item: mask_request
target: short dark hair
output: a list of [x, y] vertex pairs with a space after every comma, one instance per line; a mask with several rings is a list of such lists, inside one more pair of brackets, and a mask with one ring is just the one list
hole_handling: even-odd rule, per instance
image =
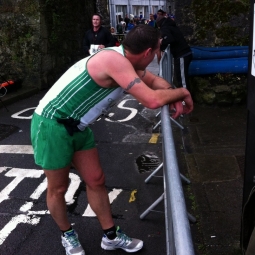
[[93, 19], [93, 16], [98, 16], [102, 22], [102, 16], [98, 13], [94, 13], [92, 16]]
[[160, 38], [160, 31], [154, 27], [143, 24], [140, 24], [129, 31], [122, 43], [125, 49], [129, 51], [133, 54], [139, 54], [145, 50], [149, 48], [156, 49], [158, 45], [158, 41]]
[[167, 13], [161, 9], [157, 11], [157, 13], [161, 13], [161, 15], [163, 15]]

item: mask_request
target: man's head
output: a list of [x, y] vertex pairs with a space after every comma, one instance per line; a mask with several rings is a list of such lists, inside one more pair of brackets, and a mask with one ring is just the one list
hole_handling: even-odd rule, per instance
[[101, 16], [98, 14], [94, 14], [92, 17], [92, 26], [96, 28], [99, 28], [101, 25]]
[[146, 50], [146, 49], [151, 48], [153, 51], [157, 49], [159, 45], [160, 34], [159, 30], [151, 26], [145, 25], [142, 24], [137, 26], [130, 30], [126, 37], [123, 41], [122, 44], [126, 50], [127, 50], [132, 54], [139, 54]]
[[154, 20], [154, 15], [152, 14], [150, 14], [150, 20]]
[[156, 20], [156, 23], [159, 28], [160, 28], [165, 19], [166, 19], [165, 16], [158, 16]]
[[166, 12], [164, 12], [164, 11], [160, 9], [159, 11], [158, 9], [157, 16], [157, 17], [161, 16], [165, 16]]

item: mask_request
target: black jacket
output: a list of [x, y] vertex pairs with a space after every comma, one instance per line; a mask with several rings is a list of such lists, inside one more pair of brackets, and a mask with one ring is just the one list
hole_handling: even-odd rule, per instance
[[170, 45], [170, 50], [174, 58], [178, 58], [183, 56], [189, 53], [191, 53], [191, 50], [183, 35], [180, 30], [176, 25], [176, 24], [172, 19], [168, 18], [163, 18], [165, 19], [160, 20], [160, 24], [158, 24], [160, 28], [161, 36], [163, 39], [160, 47], [161, 51], [165, 50], [168, 45], [169, 43]]
[[92, 44], [99, 45], [101, 44], [106, 46], [104, 47], [110, 47], [115, 46], [115, 41], [111, 33], [105, 28], [101, 26], [98, 31], [94, 32], [93, 29], [89, 29], [85, 34], [85, 36], [83, 42], [83, 49], [85, 54], [88, 55], [89, 55], [89, 51], [91, 43]]

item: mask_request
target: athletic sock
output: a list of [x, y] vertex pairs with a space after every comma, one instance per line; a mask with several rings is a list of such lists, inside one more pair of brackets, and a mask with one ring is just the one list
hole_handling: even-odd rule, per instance
[[116, 227], [114, 226], [108, 229], [104, 230], [103, 231], [105, 235], [106, 235], [108, 239], [112, 240], [116, 238], [117, 237], [116, 232]]
[[61, 230], [63, 236], [65, 236], [64, 233], [70, 231], [74, 230], [73, 229], [71, 225], [70, 228], [66, 230], [65, 231]]

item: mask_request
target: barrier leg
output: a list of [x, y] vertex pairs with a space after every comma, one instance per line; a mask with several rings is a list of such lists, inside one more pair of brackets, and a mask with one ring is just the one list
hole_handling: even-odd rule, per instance
[[147, 214], [148, 216], [148, 213], [154, 209], [162, 200], [163, 202], [164, 196], [164, 192], [153, 204], [140, 215], [140, 219], [144, 219]]
[[145, 179], [145, 183], [147, 183], [163, 166], [163, 163], [161, 163], [149, 176]]
[[188, 214], [188, 218], [190, 222], [195, 223], [197, 222], [196, 218], [192, 215], [190, 213], [186, 213]]
[[154, 130], [161, 124], [161, 120], [153, 127], [153, 131]]
[[[151, 211], [153, 211], [155, 210], [153, 210], [160, 202], [164, 200], [164, 192], [155, 202], [150, 205], [152, 206], [150, 206], [140, 215], [140, 219], [144, 219]], [[189, 213], [187, 213], [189, 221], [193, 223], [196, 223], [196, 218], [192, 215]], [[157, 212], [159, 211], [155, 211], [156, 212]]]
[[[161, 163], [149, 176], [145, 179], [145, 183], [148, 183], [149, 181], [152, 177], [156, 177], [155, 174], [163, 167], [163, 163]], [[187, 184], [190, 184], [191, 182], [190, 180], [180, 173], [180, 176], [183, 181]]]

